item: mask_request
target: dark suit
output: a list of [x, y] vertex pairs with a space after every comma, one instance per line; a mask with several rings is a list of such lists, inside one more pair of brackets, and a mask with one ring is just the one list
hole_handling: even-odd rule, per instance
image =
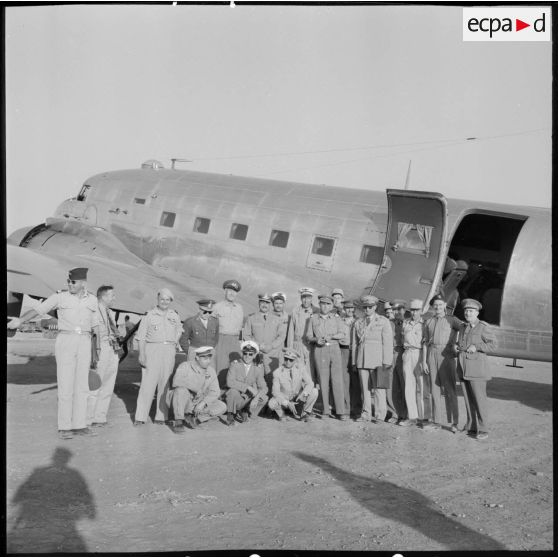
[[[247, 374], [245, 365], [243, 361], [233, 361], [230, 365], [227, 375], [227, 387], [229, 388], [226, 393], [227, 408], [227, 412], [232, 413], [236, 413], [242, 410], [249, 404], [251, 413], [257, 415], [262, 410], [268, 399], [267, 393], [268, 389], [264, 376], [264, 370], [262, 365], [252, 363], [249, 368]], [[247, 389], [250, 387], [257, 390], [256, 396]]]
[[[217, 318], [213, 316], [209, 316], [206, 327], [200, 318], [200, 314], [187, 318], [183, 323], [183, 332], [180, 338], [179, 342], [182, 348], [188, 355], [188, 360], [192, 360], [194, 355], [194, 350], [200, 347], [207, 346], [216, 347], [219, 335], [219, 322]], [[212, 366], [215, 364], [212, 361]]]

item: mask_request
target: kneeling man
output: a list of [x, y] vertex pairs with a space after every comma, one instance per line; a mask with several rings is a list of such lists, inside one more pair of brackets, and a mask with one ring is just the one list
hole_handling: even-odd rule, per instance
[[230, 365], [227, 376], [227, 385], [228, 389], [226, 393], [227, 411], [227, 424], [232, 427], [235, 423], [235, 418], [241, 422], [247, 422], [249, 415], [257, 416], [268, 401], [267, 386], [264, 377], [264, 366], [254, 363], [254, 359], [259, 351], [257, 343], [253, 341], [246, 341], [241, 344], [242, 360], [233, 361]]
[[307, 368], [303, 363], [299, 365], [298, 360], [300, 355], [292, 349], [286, 348], [283, 352], [283, 364], [273, 372], [272, 397], [267, 405], [277, 414], [279, 421], [284, 417], [284, 409], [289, 409], [295, 417], [306, 422], [310, 422], [312, 410], [318, 396], [318, 391], [313, 383]]
[[181, 363], [175, 373], [173, 380], [172, 404], [175, 420], [174, 433], [181, 433], [185, 432], [184, 422], [191, 428], [195, 428], [198, 424], [224, 414], [226, 410], [226, 405], [218, 399], [220, 395], [220, 390], [215, 370], [210, 365], [214, 351], [213, 347], [206, 346], [195, 349], [194, 360]]

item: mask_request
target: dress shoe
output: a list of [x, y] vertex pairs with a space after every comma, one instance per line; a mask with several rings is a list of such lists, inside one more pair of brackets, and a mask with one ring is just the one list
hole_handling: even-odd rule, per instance
[[72, 439], [74, 435], [74, 433], [70, 430], [59, 430], [58, 433], [60, 439]]
[[186, 415], [184, 419], [184, 423], [191, 429], [195, 429], [198, 425], [199, 423], [197, 419], [194, 416], [190, 415]]
[[76, 429], [73, 431], [75, 435], [82, 436], [95, 436], [99, 435], [93, 430], [87, 427], [80, 429]]
[[301, 418], [300, 420], [307, 423], [312, 421], [313, 419], [313, 418], [310, 414], [306, 413], [304, 413]]
[[248, 422], [249, 420], [249, 415], [248, 411], [242, 411], [240, 414], [240, 418], [242, 423]]
[[476, 434], [475, 439], [478, 440], [484, 440], [488, 438], [488, 434], [489, 433], [480, 431]]
[[452, 424], [450, 427], [450, 431], [454, 434], [456, 434], [458, 431], [457, 426]]
[[229, 412], [228, 414], [227, 412], [226, 422], [227, 426], [235, 426], [236, 422], [235, 421], [234, 414]]
[[339, 415], [339, 420], [342, 421], [347, 421], [349, 419], [348, 415]]
[[105, 427], [107, 424], [107, 422], [93, 422], [91, 426], [93, 427], [100, 428]]
[[164, 425], [167, 423], [163, 420], [154, 420], [153, 423], [157, 425]]
[[404, 427], [411, 426], [415, 423], [414, 422], [409, 419], [401, 419], [397, 424]]
[[141, 426], [145, 424], [145, 423], [146, 422], [142, 421], [135, 420], [133, 424], [133, 425], [137, 427], [137, 426]]
[[182, 434], [186, 432], [186, 429], [182, 420], [176, 420], [172, 429], [174, 433], [178, 434]]

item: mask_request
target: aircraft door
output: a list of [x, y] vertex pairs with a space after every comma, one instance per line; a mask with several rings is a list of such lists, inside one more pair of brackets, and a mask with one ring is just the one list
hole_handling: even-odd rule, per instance
[[390, 301], [394, 299], [403, 299], [408, 301], [413, 298], [419, 298], [425, 301], [430, 293], [433, 284], [437, 283], [443, 271], [443, 263], [441, 255], [444, 250], [447, 221], [447, 206], [445, 198], [440, 193], [387, 189], [388, 203], [388, 221], [383, 263], [371, 289], [371, 293], [384, 301]]

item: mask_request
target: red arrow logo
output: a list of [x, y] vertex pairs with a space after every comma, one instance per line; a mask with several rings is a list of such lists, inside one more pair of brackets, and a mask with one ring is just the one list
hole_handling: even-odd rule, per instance
[[516, 31], [519, 31], [524, 29], [531, 26], [527, 23], [521, 20], [516, 18]]

